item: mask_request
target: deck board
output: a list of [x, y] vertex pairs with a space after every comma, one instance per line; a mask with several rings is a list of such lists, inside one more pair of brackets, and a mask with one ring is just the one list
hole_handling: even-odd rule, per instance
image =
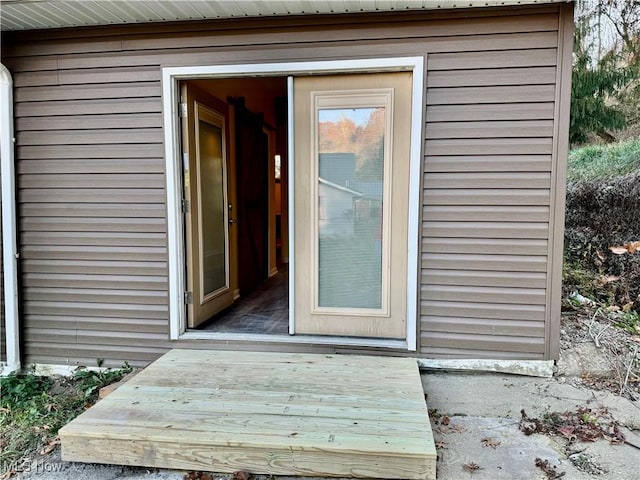
[[435, 479], [436, 453], [417, 363], [413, 358], [220, 351], [196, 351], [175, 349], [166, 354], [60, 430], [63, 460], [220, 472], [243, 470], [258, 474], [421, 479]]

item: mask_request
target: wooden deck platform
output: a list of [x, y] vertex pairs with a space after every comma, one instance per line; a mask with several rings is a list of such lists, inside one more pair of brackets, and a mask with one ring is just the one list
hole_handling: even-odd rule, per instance
[[423, 479], [435, 479], [436, 453], [416, 360], [406, 358], [223, 351], [172, 350], [60, 430], [63, 460], [217, 472], [247, 471], [258, 474]]

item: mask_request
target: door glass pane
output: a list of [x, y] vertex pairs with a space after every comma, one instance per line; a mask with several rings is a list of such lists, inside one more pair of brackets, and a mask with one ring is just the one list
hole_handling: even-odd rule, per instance
[[226, 237], [224, 177], [224, 162], [222, 144], [222, 129], [207, 122], [199, 121], [199, 131], [200, 193], [201, 203], [200, 207], [202, 244], [201, 251], [203, 282], [202, 289], [203, 297], [225, 286], [226, 286]]
[[318, 116], [318, 233], [318, 307], [382, 309], [382, 213], [383, 209], [385, 108], [349, 108], [345, 109], [318, 109]]

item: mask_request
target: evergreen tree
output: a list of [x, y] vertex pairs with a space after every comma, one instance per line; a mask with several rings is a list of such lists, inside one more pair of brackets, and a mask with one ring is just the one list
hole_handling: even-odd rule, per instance
[[589, 134], [594, 133], [606, 141], [616, 140], [611, 133], [626, 127], [626, 117], [616, 98], [621, 89], [637, 78], [637, 65], [627, 63], [615, 47], [600, 58], [593, 58], [596, 49], [588, 33], [593, 24], [594, 11], [588, 11], [576, 17], [572, 87], [570, 133], [570, 142], [574, 144], [585, 143]]

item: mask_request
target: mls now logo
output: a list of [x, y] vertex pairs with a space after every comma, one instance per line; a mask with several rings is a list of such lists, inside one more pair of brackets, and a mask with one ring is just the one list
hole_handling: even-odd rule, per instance
[[14, 468], [15, 472], [30, 473], [34, 473], [38, 474], [43, 473], [55, 473], [63, 471], [64, 465], [60, 462], [49, 462], [40, 460], [40, 461], [37, 460], [32, 462], [26, 462]]

